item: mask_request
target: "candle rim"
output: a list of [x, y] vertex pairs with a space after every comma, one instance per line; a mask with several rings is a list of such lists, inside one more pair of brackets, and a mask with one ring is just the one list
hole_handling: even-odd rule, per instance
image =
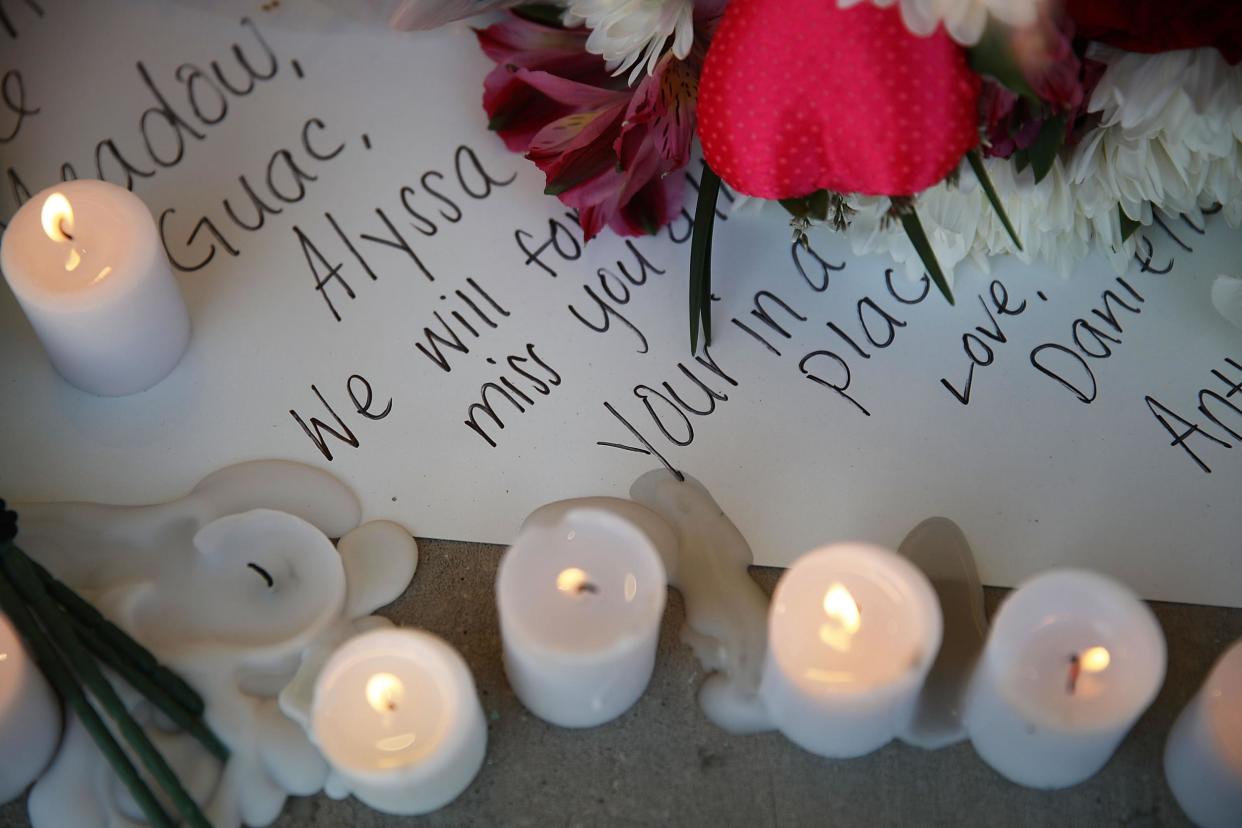
[[[165, 253], [152, 214], [141, 198], [128, 189], [101, 179], [79, 179], [58, 183], [42, 190], [24, 203], [13, 216], [0, 241], [0, 269], [19, 300], [43, 310], [66, 314], [92, 310], [102, 303], [122, 302], [145, 282], [139, 276], [158, 266]], [[123, 215], [122, 220], [136, 235], [129, 243], [114, 247], [115, 259], [105, 264], [112, 269], [109, 277], [95, 283], [88, 280], [75, 289], [55, 289], [36, 272], [43, 263], [19, 248], [18, 236], [37, 234], [40, 243], [67, 245], [47, 238], [42, 226], [42, 208], [47, 199], [58, 193], [63, 194], [74, 208], [76, 228], [80, 234], [92, 232], [83, 228], [83, 214], [93, 206]], [[162, 267], [171, 268], [165, 259]]]
[[[1127, 705], [1113, 704], [1104, 708], [1105, 716], [1094, 710], [1091, 719], [1071, 723], [1076, 732], [1112, 731], [1118, 724], [1131, 722], [1149, 708], [1163, 686], [1167, 668], [1167, 644], [1158, 621], [1148, 604], [1121, 582], [1093, 570], [1071, 567], [1057, 567], [1037, 574], [1021, 582], [1002, 602], [993, 619], [981, 661], [982, 669], [988, 671], [1002, 695], [1028, 718], [1049, 728], [1062, 729], [1069, 726], [1061, 710], [1050, 704], [1037, 704], [1028, 693], [1019, 692], [1021, 685], [1008, 680], [1020, 645], [1030, 633], [1021, 612], [1027, 610], [1026, 603], [1041, 604], [1051, 595], [1062, 599], [1084, 590], [1090, 599], [1083, 602], [1084, 607], [1126, 612], [1122, 620], [1132, 619], [1137, 624], [1134, 639], [1108, 642], [1114, 666], [1120, 657], [1126, 663], [1140, 663], [1139, 656], [1148, 655], [1151, 668], [1126, 681]], [[1146, 649], [1137, 653], [1135, 644]]]
[[[411, 775], [429, 777], [453, 766], [457, 757], [473, 739], [471, 720], [481, 715], [473, 674], [459, 651], [438, 635], [421, 628], [392, 626], [369, 630], [350, 637], [335, 650], [321, 668], [315, 682], [312, 698], [310, 721], [311, 736], [329, 764], [356, 779], [377, 784], [389, 783], [397, 777]], [[365, 658], [406, 653], [433, 654], [435, 669], [431, 672], [440, 691], [444, 715], [437, 732], [440, 737], [435, 749], [411, 763], [383, 768], [346, 761], [331, 750], [331, 740], [325, 740], [323, 727], [339, 721], [335, 712], [324, 709], [323, 693], [334, 675]], [[354, 652], [378, 646], [385, 648], [381, 653]]]
[[[775, 661], [781, 673], [805, 692], [819, 698], [851, 698], [878, 697], [905, 692], [909, 686], [922, 683], [936, 659], [943, 641], [943, 613], [938, 597], [927, 576], [908, 558], [890, 549], [873, 544], [856, 542], [839, 542], [818, 547], [800, 556], [781, 576], [773, 592], [769, 609], [767, 658]], [[899, 586], [912, 603], [913, 617], [922, 619], [916, 639], [918, 648], [917, 657], [905, 668], [888, 678], [878, 682], [831, 683], [810, 681], [803, 674], [803, 670], [787, 661], [788, 655], [777, 642], [774, 628], [783, 591], [782, 584], [788, 585], [788, 579], [799, 564], [821, 564], [826, 561], [847, 565], [840, 572], [857, 573], [849, 565], [889, 567], [900, 575]], [[826, 581], [825, 588], [834, 581]]]
[[[553, 522], [525, 525], [501, 558], [496, 575], [495, 586], [498, 613], [503, 638], [517, 632], [522, 638], [522, 649], [553, 659], [562, 659], [567, 663], [584, 665], [609, 661], [617, 654], [641, 645], [650, 637], [649, 622], [655, 618], [657, 633], [667, 602], [668, 579], [663, 559], [651, 538], [641, 527], [625, 516], [603, 506], [584, 505], [571, 508]], [[566, 530], [579, 528], [589, 521], [599, 521], [630, 536], [659, 580], [659, 586], [648, 584], [651, 599], [638, 606], [642, 611], [638, 619], [624, 629], [615, 631], [603, 646], [586, 642], [571, 647], [547, 639], [545, 632], [527, 621], [529, 603], [521, 603], [503, 586], [516, 576], [523, 555], [540, 548], [542, 541]]]
[[[290, 533], [286, 542], [294, 544], [300, 562], [313, 569], [332, 567], [330, 579], [320, 579], [326, 588], [319, 591], [312, 608], [305, 613], [300, 624], [288, 625], [296, 631], [282, 638], [245, 639], [245, 644], [257, 659], [301, 651], [341, 617], [349, 593], [344, 564], [335, 546], [325, 533], [305, 518], [276, 509], [256, 508], [217, 517], [200, 526], [190, 539], [193, 551], [189, 564], [191, 577], [224, 565], [234, 566], [245, 560], [245, 556], [229, 557], [228, 550], [236, 547], [238, 536], [251, 545], [267, 535], [252, 534], [273, 530]], [[168, 604], [147, 600], [138, 600], [131, 610], [134, 624], [142, 630], [156, 648], [177, 635], [188, 635], [199, 619], [188, 613], [180, 614], [179, 626], [161, 622]], [[247, 619], [240, 618], [210, 642], [200, 642], [194, 646], [209, 648], [224, 643], [230, 645], [239, 640], [238, 628], [245, 628]]]

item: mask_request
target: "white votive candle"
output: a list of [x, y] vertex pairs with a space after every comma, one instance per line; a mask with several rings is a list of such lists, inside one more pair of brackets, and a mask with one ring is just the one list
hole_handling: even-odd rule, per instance
[[1206, 828], [1231, 828], [1242, 824], [1242, 640], [1234, 644], [1216, 663], [1200, 691], [1179, 716], [1169, 736], [1164, 757], [1165, 772], [1169, 785], [1185, 813], [1197, 824]]
[[666, 599], [666, 575], [662, 561], [647, 535], [631, 522], [605, 508], [573, 508], [551, 524], [529, 521], [500, 562], [496, 588], [505, 667], [512, 688], [527, 708], [544, 720], [566, 727], [590, 727], [609, 721], [627, 710], [643, 694], [652, 673], [660, 623]]
[[0, 268], [57, 371], [73, 385], [97, 395], [116, 396], [139, 392], [162, 380], [177, 364], [190, 341], [190, 318], [150, 213], [139, 198], [125, 189], [103, 181], [81, 180], [62, 183], [41, 192], [22, 206], [10, 222], [0, 246]]
[[35, 780], [48, 764], [59, 742], [62, 730], [62, 719], [58, 701], [41, 673], [26, 652], [17, 633], [6, 616], [0, 612], [0, 757], [0, 804], [16, 798]]
[[328, 659], [317, 678], [311, 715], [312, 736], [330, 765], [346, 779], [355, 796], [372, 808], [394, 814], [421, 815], [442, 808], [465, 790], [480, 769], [486, 750], [486, 725], [471, 673], [461, 656], [441, 638], [421, 630], [388, 628], [366, 632], [348, 641]]
[[975, 749], [988, 764], [1013, 782], [1036, 788], [1062, 788], [1084, 781], [1103, 767], [1142, 712], [1150, 705], [1164, 680], [1166, 657], [1165, 641], [1153, 613], [1129, 589], [1101, 575], [1083, 570], [1057, 569], [1038, 575], [1018, 587], [1001, 605], [967, 691], [964, 721]]
[[919, 691], [941, 644], [942, 618], [936, 595], [926, 577], [907, 560], [887, 549], [861, 544], [838, 544], [813, 551], [799, 558], [777, 583], [769, 614], [769, 643], [759, 692], [775, 724], [782, 733], [804, 749], [828, 757], [853, 757], [873, 751], [891, 740], [912, 716]]

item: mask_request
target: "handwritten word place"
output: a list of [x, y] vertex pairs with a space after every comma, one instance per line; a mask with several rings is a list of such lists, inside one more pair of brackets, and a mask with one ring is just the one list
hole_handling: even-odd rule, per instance
[[[440, 230], [440, 221], [460, 222], [465, 214], [462, 208], [465, 198], [484, 201], [498, 188], [507, 186], [516, 180], [516, 173], [501, 178], [488, 171], [472, 148], [461, 144], [454, 153], [452, 166], [456, 187], [441, 186], [447, 176], [434, 169], [426, 171], [418, 178], [421, 190], [410, 184], [400, 184], [397, 197], [401, 206], [390, 213], [382, 207], [373, 208], [375, 219], [368, 219], [367, 231], [350, 232], [343, 227], [344, 222], [329, 212], [323, 213], [327, 228], [307, 229], [294, 225], [293, 231], [311, 275], [313, 288], [320, 294], [328, 311], [337, 322], [343, 321], [338, 302], [357, 298], [356, 285], [379, 281], [379, 267], [367, 257], [377, 250], [397, 251], [403, 264], [429, 283], [437, 279], [419, 254], [410, 231], [425, 237], [432, 237]], [[354, 263], [347, 267], [346, 258]]]

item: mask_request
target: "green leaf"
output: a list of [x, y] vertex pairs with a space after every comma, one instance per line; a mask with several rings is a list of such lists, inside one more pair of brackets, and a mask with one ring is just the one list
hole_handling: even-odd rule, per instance
[[717, 174], [704, 164], [695, 211], [691, 246], [689, 292], [690, 329], [692, 354], [696, 352], [700, 320], [702, 320], [706, 342], [710, 345], [711, 281], [711, 252], [716, 204], [721, 182]]
[[554, 4], [533, 3], [517, 6], [512, 10], [515, 15], [529, 21], [557, 28], [563, 28], [562, 21], [562, 16], [565, 10], [561, 7]]
[[1001, 203], [984, 165], [983, 160], [979, 153], [978, 149], [972, 149], [967, 154], [967, 158], [974, 173], [981, 184], [992, 207], [997, 214], [1011, 239], [1020, 251], [1024, 249]]
[[1044, 122], [1036, 139], [1029, 149], [1029, 156], [1036, 183], [1040, 182], [1051, 169], [1064, 140], [1065, 134], [1066, 120], [1064, 115], [1059, 115]]
[[1026, 169], [1030, 162], [1029, 155], [1026, 150], [1016, 150], [1011, 157], [1011, 159], [1015, 165], [1016, 171], [1019, 173]]
[[780, 205], [796, 219], [812, 219], [820, 221], [826, 221], [829, 204], [829, 195], [827, 190], [822, 189], [805, 196], [779, 200]]
[[930, 277], [951, 306], [956, 304], [943, 272], [940, 266], [915, 210], [911, 206], [910, 210], [900, 213], [900, 219], [907, 235], [920, 257]]
[[1038, 96], [1026, 80], [1011, 46], [1011, 29], [990, 16], [987, 25], [978, 43], [967, 51], [969, 64], [975, 72], [991, 77], [1003, 86], [1015, 93], [1032, 100], [1039, 100]]
[[1131, 219], [1124, 211], [1119, 208], [1119, 213], [1121, 237], [1123, 242], [1129, 239], [1130, 236], [1141, 226], [1141, 222]]

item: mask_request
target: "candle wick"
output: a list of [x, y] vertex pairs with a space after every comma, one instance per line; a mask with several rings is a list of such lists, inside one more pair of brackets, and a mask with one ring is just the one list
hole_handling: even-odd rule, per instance
[[274, 587], [274, 580], [270, 574], [262, 567], [255, 563], [249, 562], [247, 566], [257, 572], [265, 581], [269, 589]]
[[1079, 655], [1075, 654], [1070, 656], [1070, 665], [1068, 674], [1067, 691], [1070, 695], [1075, 694], [1076, 686], [1081, 669]]
[[65, 219], [62, 217], [58, 222], [58, 229], [68, 240], [72, 241], [74, 236], [65, 229]]
[[598, 594], [599, 590], [598, 586], [588, 581], [585, 581], [577, 586], [577, 592], [580, 594], [584, 592], [589, 592], [593, 594]]

